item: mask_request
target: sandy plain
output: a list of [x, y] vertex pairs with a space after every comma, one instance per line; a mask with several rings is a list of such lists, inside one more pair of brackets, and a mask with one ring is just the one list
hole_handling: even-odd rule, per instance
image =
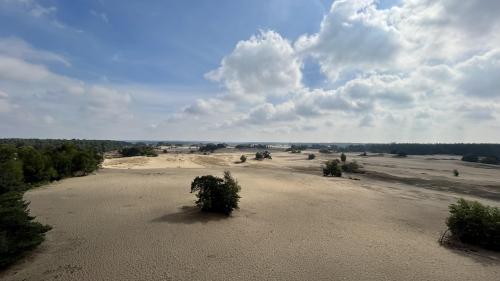
[[[251, 159], [254, 152], [226, 152], [209, 155], [189, 154], [163, 154], [155, 158], [138, 157], [106, 159], [101, 170], [94, 175], [68, 179], [29, 191], [25, 196], [31, 203], [31, 210], [38, 220], [53, 226], [45, 241], [33, 254], [0, 275], [1, 280], [500, 280], [500, 254], [473, 248], [452, 248], [439, 245], [438, 240], [444, 230], [449, 204], [462, 197], [500, 206], [500, 168], [493, 166], [465, 163], [452, 156], [412, 156], [405, 158], [377, 155], [365, 157], [349, 154], [347, 159], [356, 159], [367, 172], [336, 178], [322, 177], [320, 167], [323, 162], [339, 155], [317, 154], [316, 160], [307, 160], [307, 152], [296, 154], [274, 151], [272, 160], [258, 161]], [[196, 176], [209, 174], [222, 175], [223, 170], [230, 170], [242, 186], [240, 208], [230, 217], [200, 213], [194, 206], [194, 195], [189, 193], [190, 183]], [[246, 163], [238, 163], [241, 154], [246, 154], [249, 159]], [[453, 177], [452, 169], [459, 169], [460, 177]]]

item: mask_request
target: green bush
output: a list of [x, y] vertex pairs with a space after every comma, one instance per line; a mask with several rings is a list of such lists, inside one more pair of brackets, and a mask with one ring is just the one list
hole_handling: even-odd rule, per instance
[[226, 171], [223, 178], [216, 177], [211, 175], [196, 177], [191, 185], [191, 192], [198, 192], [196, 204], [200, 207], [202, 211], [219, 212], [229, 215], [235, 208], [238, 208], [238, 204], [240, 197], [238, 194], [241, 189], [236, 180], [231, 175], [229, 171]]
[[268, 159], [272, 159], [271, 153], [270, 152], [266, 150], [266, 151], [261, 152], [257, 152], [255, 156], [255, 159], [258, 160], [262, 160], [267, 158]]
[[453, 172], [454, 176], [457, 177], [459, 176], [459, 171], [456, 169], [454, 169]]
[[28, 203], [22, 199], [22, 192], [8, 192], [0, 195], [0, 268], [3, 268], [18, 260], [29, 250], [33, 249], [43, 241], [46, 232], [52, 228], [33, 221], [34, 217], [30, 216], [28, 212]]
[[361, 172], [359, 171], [360, 165], [355, 161], [351, 161], [353, 162], [346, 163], [344, 162], [341, 167], [344, 172], [351, 173], [357, 173]]
[[341, 157], [340, 155], [341, 161], [345, 163], [347, 158], [345, 154], [343, 153], [341, 153]]
[[247, 158], [245, 155], [241, 155], [240, 159], [241, 163], [242, 163], [246, 162]]
[[462, 242], [480, 246], [494, 250], [500, 250], [500, 209], [497, 207], [486, 206], [476, 201], [468, 201], [463, 199], [459, 199], [458, 202], [449, 206], [450, 215], [447, 219], [446, 223], [453, 236], [457, 238]]
[[157, 157], [159, 154], [155, 151], [153, 147], [148, 146], [144, 145], [134, 145], [136, 146], [122, 148], [119, 152], [124, 157], [142, 156], [153, 157]]
[[316, 156], [314, 155], [316, 154], [309, 154], [308, 156], [308, 160], [314, 160]]
[[326, 162], [324, 167], [323, 168], [323, 174], [324, 176], [328, 176], [341, 177], [342, 175], [342, 170], [340, 165], [340, 161], [338, 159], [334, 159]]

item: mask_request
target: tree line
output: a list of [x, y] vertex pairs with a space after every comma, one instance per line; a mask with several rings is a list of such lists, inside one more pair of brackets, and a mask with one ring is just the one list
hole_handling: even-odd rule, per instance
[[349, 145], [343, 148], [337, 148], [341, 151], [350, 152], [363, 152], [363, 151], [375, 153], [390, 153], [394, 154], [403, 153], [410, 155], [430, 155], [437, 154], [460, 155], [464, 155], [491, 156], [500, 157], [500, 144], [459, 143], [453, 144], [429, 144], [407, 143], [390, 143], [388, 144], [363, 144]]
[[122, 143], [111, 141], [85, 141], [77, 140], [73, 141], [61, 140], [42, 140], [2, 139], [0, 143], [0, 268], [4, 268], [19, 259], [28, 251], [34, 248], [43, 241], [45, 232], [49, 231], [51, 227], [34, 221], [34, 217], [30, 216], [28, 208], [29, 203], [23, 200], [23, 193], [30, 188], [52, 181], [74, 176], [81, 176], [96, 171], [103, 159], [103, 152], [114, 149]]

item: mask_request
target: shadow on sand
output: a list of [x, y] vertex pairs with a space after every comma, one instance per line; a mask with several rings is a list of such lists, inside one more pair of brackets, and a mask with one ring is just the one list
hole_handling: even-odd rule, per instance
[[439, 244], [446, 249], [454, 253], [468, 258], [472, 260], [477, 263], [479, 263], [484, 266], [500, 266], [500, 252], [490, 251], [476, 246], [470, 245], [465, 244], [449, 236], [444, 236], [440, 242], [439, 240]]
[[154, 219], [150, 222], [159, 223], [163, 222], [172, 223], [178, 223], [191, 224], [200, 222], [201, 223], [207, 223], [211, 221], [217, 221], [231, 218], [231, 217], [223, 214], [202, 212], [198, 207], [194, 206], [181, 206], [178, 212], [167, 214]]

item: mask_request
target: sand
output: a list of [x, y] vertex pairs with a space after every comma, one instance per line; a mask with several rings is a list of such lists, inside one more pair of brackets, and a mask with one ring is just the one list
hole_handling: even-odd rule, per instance
[[[241, 152], [209, 155], [183, 154], [167, 154], [154, 158], [137, 157], [105, 160], [104, 168], [94, 175], [64, 180], [27, 192], [25, 197], [31, 201], [31, 210], [38, 220], [53, 226], [44, 243], [30, 256], [0, 275], [2, 280], [500, 280], [500, 255], [483, 250], [453, 249], [440, 246], [438, 240], [448, 213], [448, 204], [463, 196], [499, 206], [494, 196], [479, 196], [424, 186], [409, 185], [403, 178], [425, 178], [430, 181], [459, 182], [489, 186], [493, 195], [500, 180], [499, 170], [467, 165], [455, 160], [438, 160], [427, 157], [410, 157], [403, 159], [387, 157], [358, 157], [368, 171], [396, 176], [396, 180], [362, 174], [359, 181], [346, 178], [326, 178], [321, 176], [318, 166], [333, 155], [321, 155], [315, 160], [306, 160], [307, 154], [273, 153], [273, 160], [258, 161], [249, 159], [246, 164], [237, 163]], [[195, 176], [209, 174], [222, 175], [223, 170], [230, 170], [242, 186], [240, 209], [230, 217], [200, 213], [194, 206], [194, 195], [189, 193], [190, 183]], [[462, 175], [456, 180], [450, 172], [457, 166]]]

